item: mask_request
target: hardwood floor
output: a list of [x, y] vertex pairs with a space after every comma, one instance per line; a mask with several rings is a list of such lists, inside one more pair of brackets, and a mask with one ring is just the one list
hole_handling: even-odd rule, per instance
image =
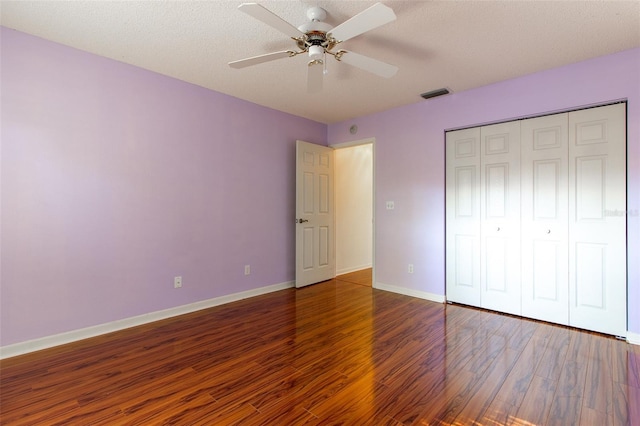
[[640, 424], [640, 347], [604, 336], [459, 306], [437, 304], [339, 280], [334, 280], [301, 289], [285, 290], [67, 345], [1, 361], [0, 366], [0, 424], [5, 425], [226, 425], [231, 424], [254, 425], [340, 424], [369, 425], [635, 425]]
[[372, 287], [372, 268], [368, 268], [337, 276], [335, 280]]

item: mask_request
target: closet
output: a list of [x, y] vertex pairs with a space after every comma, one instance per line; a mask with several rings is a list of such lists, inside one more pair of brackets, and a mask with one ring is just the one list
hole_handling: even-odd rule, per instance
[[611, 105], [455, 131], [446, 132], [446, 296], [449, 301], [620, 336], [626, 336], [626, 145], [626, 104]]

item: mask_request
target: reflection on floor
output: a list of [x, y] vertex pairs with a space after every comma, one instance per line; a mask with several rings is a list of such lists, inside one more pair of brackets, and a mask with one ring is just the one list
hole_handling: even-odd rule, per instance
[[372, 268], [365, 269], [349, 273], [337, 276], [335, 280], [371, 287], [372, 285]]
[[446, 305], [335, 279], [297, 289], [289, 288], [61, 346], [0, 361], [0, 422], [3, 426], [46, 425], [236, 425], [249, 426], [344, 425], [435, 426], [640, 425], [640, 347], [597, 334], [456, 305]]

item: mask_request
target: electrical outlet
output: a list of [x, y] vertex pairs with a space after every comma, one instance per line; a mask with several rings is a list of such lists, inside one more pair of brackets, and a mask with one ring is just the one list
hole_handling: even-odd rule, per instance
[[244, 268], [244, 275], [250, 275], [251, 272], [250, 265], [245, 265]]
[[408, 273], [413, 274], [414, 272], [414, 266], [413, 264], [409, 264], [408, 267]]
[[395, 201], [387, 201], [386, 204], [386, 209], [389, 210], [394, 210], [395, 205], [394, 202]]
[[174, 278], [174, 288], [181, 288], [182, 286], [182, 278], [181, 276], [177, 276], [175, 277]]

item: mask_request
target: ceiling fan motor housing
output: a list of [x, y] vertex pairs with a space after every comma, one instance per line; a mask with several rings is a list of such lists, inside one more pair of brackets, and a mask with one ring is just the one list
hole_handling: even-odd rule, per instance
[[331, 49], [336, 44], [330, 39], [328, 39], [325, 31], [312, 30], [305, 33], [305, 36], [296, 40], [299, 48], [304, 52], [308, 51], [309, 55], [312, 60], [319, 59], [326, 51]]
[[307, 10], [307, 16], [311, 21], [301, 25], [297, 28], [306, 35], [298, 41], [298, 46], [301, 50], [309, 52], [309, 56], [311, 60], [320, 60], [325, 52], [328, 48], [329, 42], [326, 35], [332, 28], [332, 26], [322, 21], [326, 18], [327, 14], [325, 10], [319, 7], [312, 7]]

